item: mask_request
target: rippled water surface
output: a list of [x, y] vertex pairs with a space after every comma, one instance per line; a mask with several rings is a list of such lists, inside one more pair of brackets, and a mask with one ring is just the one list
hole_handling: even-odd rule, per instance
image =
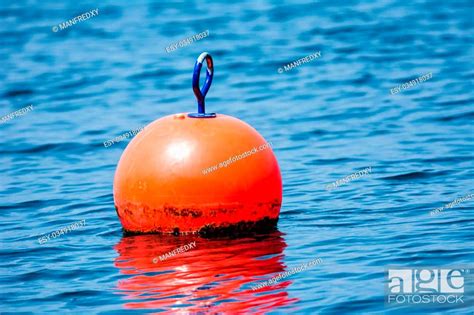
[[[2, 1], [0, 7], [1, 117], [32, 104], [31, 111], [0, 124], [1, 267], [0, 282], [0, 313], [111, 314], [127, 313], [210, 314], [415, 314], [419, 313], [472, 314], [472, 304], [446, 308], [384, 305], [387, 267], [445, 267], [472, 266], [474, 242], [473, 200], [467, 200], [432, 216], [429, 212], [473, 192], [474, 9], [472, 1], [330, 1], [157, 2], [134, 1]], [[114, 208], [112, 182], [116, 165], [129, 139], [105, 148], [102, 143], [171, 113], [195, 111], [196, 102], [190, 86], [194, 61], [203, 50], [212, 54], [215, 65], [214, 80], [206, 101], [209, 111], [232, 115], [254, 126], [273, 146], [283, 176], [284, 198], [277, 231], [268, 235], [230, 239], [211, 239], [150, 235], [124, 236]], [[251, 285], [321, 257], [323, 262], [255, 292]], [[197, 248], [154, 265], [152, 258], [196, 240]], [[85, 219], [85, 225], [40, 245], [38, 237]], [[98, 15], [55, 33], [52, 27], [98, 7]], [[210, 36], [169, 53], [165, 47], [208, 29]], [[326, 185], [370, 166], [371, 173], [327, 191]], [[433, 78], [392, 95], [391, 89], [430, 72]], [[320, 51], [322, 56], [288, 71], [280, 71], [286, 64]]]

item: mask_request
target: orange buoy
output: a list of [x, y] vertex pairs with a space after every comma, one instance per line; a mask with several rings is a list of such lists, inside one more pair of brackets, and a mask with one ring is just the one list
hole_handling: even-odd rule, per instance
[[[275, 227], [278, 219], [282, 198], [282, 184], [280, 170], [270, 144], [252, 127], [239, 119], [230, 116], [205, 112], [204, 99], [211, 84], [213, 75], [213, 62], [209, 53], [202, 53], [196, 61], [193, 78], [193, 89], [198, 101], [198, 113], [186, 113], [170, 115], [157, 120], [145, 127], [128, 145], [120, 158], [114, 178], [114, 201], [119, 218], [125, 231], [136, 233], [197, 233], [208, 235], [251, 232], [257, 230], [267, 230]], [[203, 88], [199, 90], [199, 77], [204, 58], [207, 63], [207, 75]]]

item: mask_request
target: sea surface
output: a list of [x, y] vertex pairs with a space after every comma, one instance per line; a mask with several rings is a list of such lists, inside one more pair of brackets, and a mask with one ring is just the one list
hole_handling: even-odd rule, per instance
[[[0, 314], [473, 314], [473, 304], [452, 306], [388, 305], [386, 301], [387, 271], [390, 267], [474, 268], [474, 198], [465, 200], [432, 215], [433, 210], [474, 193], [474, 61], [474, 1], [349, 1], [0, 1], [0, 118], [30, 105], [33, 109], [0, 124]], [[190, 86], [195, 59], [205, 50], [214, 58], [215, 74], [206, 101], [208, 111], [234, 116], [254, 126], [272, 145], [281, 169], [285, 192], [277, 232], [253, 237], [207, 239], [189, 236], [124, 235], [113, 204], [112, 183], [117, 163], [130, 138], [106, 147], [103, 143], [169, 114], [196, 111], [196, 101]], [[252, 286], [319, 258], [322, 262], [254, 292]], [[196, 248], [154, 265], [154, 257], [196, 240]], [[55, 32], [53, 27], [96, 8], [99, 14]], [[165, 48], [207, 30], [210, 36], [170, 52]], [[39, 238], [79, 222], [85, 223], [43, 243]], [[394, 88], [431, 72], [431, 78], [392, 94]], [[368, 168], [372, 171], [335, 187], [331, 183]], [[320, 56], [291, 69], [286, 65], [320, 51]]]

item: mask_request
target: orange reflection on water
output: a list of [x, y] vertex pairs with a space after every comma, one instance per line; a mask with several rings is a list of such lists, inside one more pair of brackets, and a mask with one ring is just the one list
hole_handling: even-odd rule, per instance
[[[297, 299], [290, 299], [285, 289], [291, 281], [282, 282], [254, 291], [249, 286], [270, 278], [272, 274], [284, 271], [282, 251], [286, 245], [279, 231], [269, 235], [251, 238], [229, 239], [205, 239], [198, 236], [179, 236], [143, 235], [123, 237], [115, 248], [119, 255], [114, 263], [122, 273], [130, 276], [125, 280], [118, 281], [118, 289], [131, 301], [124, 304], [126, 309], [144, 309], [172, 314], [218, 313], [223, 314], [264, 314], [279, 307], [294, 303]], [[161, 262], [158, 257], [177, 248], [194, 241], [197, 247]], [[153, 263], [153, 258], [158, 258], [158, 263]]]

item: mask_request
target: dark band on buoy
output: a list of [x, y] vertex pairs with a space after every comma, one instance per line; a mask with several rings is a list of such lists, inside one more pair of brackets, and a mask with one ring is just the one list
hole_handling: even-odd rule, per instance
[[[198, 58], [195, 64], [194, 68], [192, 84], [193, 90], [198, 102], [198, 113], [192, 113], [188, 114], [189, 117], [194, 118], [212, 118], [216, 117], [216, 113], [205, 113], [205, 97], [211, 85], [213, 76], [213, 61], [211, 56], [208, 52], [203, 52]], [[200, 74], [202, 66], [204, 59], [206, 59], [207, 67], [206, 75], [206, 79], [202, 89], [199, 89]]]

